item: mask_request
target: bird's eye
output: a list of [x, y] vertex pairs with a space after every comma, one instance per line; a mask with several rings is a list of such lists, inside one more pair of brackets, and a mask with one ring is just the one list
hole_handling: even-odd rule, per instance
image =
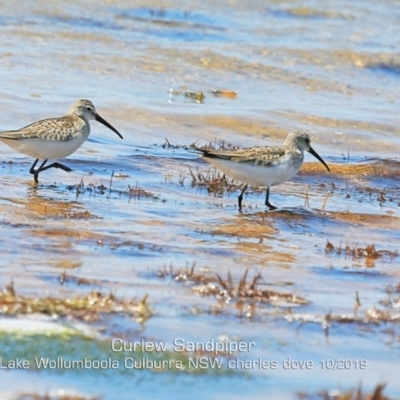
[[92, 111], [92, 108], [89, 106], [86, 107], [87, 111]]

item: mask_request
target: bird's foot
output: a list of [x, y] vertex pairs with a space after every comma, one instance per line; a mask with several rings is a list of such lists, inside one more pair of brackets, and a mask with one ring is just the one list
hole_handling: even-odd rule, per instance
[[55, 168], [61, 169], [67, 172], [72, 172], [72, 169], [62, 164], [58, 163], [53, 163], [51, 166]]
[[268, 202], [269, 203], [265, 203], [265, 204], [269, 209], [270, 211], [275, 210], [278, 208], [274, 206]]

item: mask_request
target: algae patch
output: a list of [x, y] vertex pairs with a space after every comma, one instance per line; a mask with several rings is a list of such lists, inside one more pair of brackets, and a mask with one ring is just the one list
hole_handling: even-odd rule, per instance
[[152, 316], [152, 312], [147, 302], [147, 296], [140, 300], [122, 300], [111, 294], [105, 294], [98, 291], [93, 291], [88, 294], [82, 296], [76, 295], [69, 297], [62, 298], [58, 297], [30, 297], [17, 294], [12, 283], [0, 292], [0, 314], [7, 315], [14, 315], [40, 313], [54, 317], [72, 317], [80, 320], [89, 321], [98, 321], [102, 315], [121, 313], [140, 320], [146, 320]]
[[229, 272], [225, 279], [218, 274], [210, 274], [206, 272], [195, 272], [195, 265], [193, 264], [192, 268], [174, 270], [172, 266], [158, 271], [158, 276], [164, 279], [169, 278], [176, 282], [181, 282], [190, 285], [192, 291], [202, 296], [209, 296], [213, 297], [217, 300], [217, 304], [212, 310], [213, 315], [222, 313], [225, 308], [231, 305], [237, 309], [238, 316], [242, 317], [251, 318], [257, 314], [257, 306], [266, 305], [271, 305], [275, 307], [296, 307], [309, 304], [309, 302], [303, 297], [294, 293], [286, 293], [264, 288], [267, 284], [260, 273], [255, 274], [252, 278], [248, 278], [248, 268], [237, 283]]

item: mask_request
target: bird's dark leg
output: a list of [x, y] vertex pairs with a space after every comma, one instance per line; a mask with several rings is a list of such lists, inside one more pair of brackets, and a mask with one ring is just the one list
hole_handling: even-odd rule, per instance
[[71, 172], [72, 170], [68, 167], [62, 164], [56, 162], [49, 165], [45, 166], [48, 160], [44, 160], [42, 164], [35, 171], [35, 167], [39, 159], [36, 159], [29, 172], [34, 175], [34, 179], [36, 183], [39, 183], [38, 179], [39, 173], [50, 168], [56, 168], [61, 169], [67, 172]]
[[29, 172], [34, 175], [34, 179], [37, 184], [39, 182], [38, 177], [39, 173], [47, 162], [47, 160], [44, 160], [40, 167], [35, 170], [35, 167], [39, 159], [36, 159]]
[[50, 168], [54, 168], [61, 169], [67, 172], [71, 172], [72, 170], [72, 169], [62, 164], [55, 162], [43, 168], [41, 166], [40, 171], [46, 170]]
[[243, 195], [246, 190], [248, 186], [247, 184], [246, 184], [243, 189], [241, 193], [238, 197], [238, 202], [239, 210], [243, 209], [242, 208], [242, 205]]
[[278, 208], [274, 206], [269, 202], [269, 189], [270, 191], [269, 187], [267, 187], [266, 194], [265, 205], [269, 207], [270, 210], [274, 210]]
[[34, 169], [39, 160], [40, 159], [36, 159], [32, 166], [31, 167], [29, 171], [30, 174], [34, 174], [35, 173], [35, 169]]

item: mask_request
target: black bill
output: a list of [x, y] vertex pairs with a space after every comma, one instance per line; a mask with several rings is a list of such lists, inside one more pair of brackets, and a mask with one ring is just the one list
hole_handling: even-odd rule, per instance
[[328, 166], [320, 156], [316, 153], [314, 149], [310, 146], [308, 152], [309, 150], [309, 153], [313, 155], [316, 158], [325, 166], [328, 171], [330, 171], [330, 170]]
[[123, 139], [123, 136], [110, 124], [99, 115], [97, 114], [95, 118], [97, 119], [95, 120], [101, 123], [105, 126], [109, 128], [109, 129], [113, 131], [122, 139]]

